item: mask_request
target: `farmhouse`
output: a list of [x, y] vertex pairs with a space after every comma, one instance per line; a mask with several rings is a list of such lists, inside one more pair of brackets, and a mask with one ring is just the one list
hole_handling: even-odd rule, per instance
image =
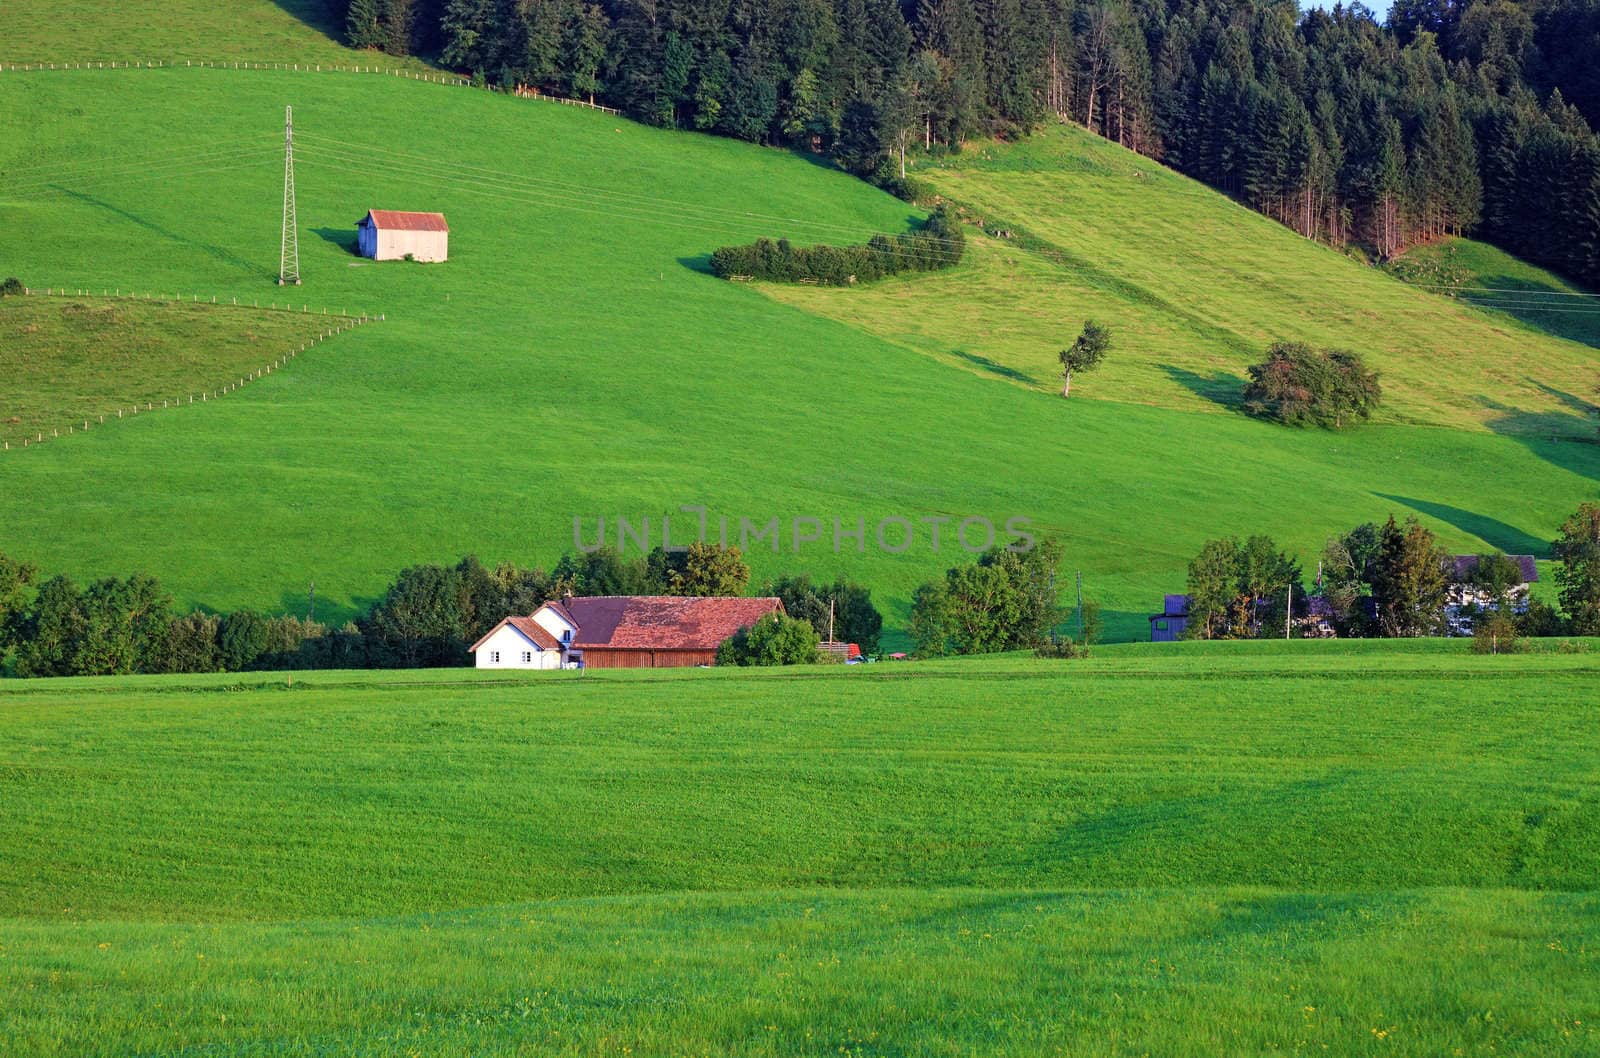
[[441, 262], [447, 260], [449, 228], [441, 213], [370, 210], [358, 224], [358, 247], [360, 255], [380, 261], [410, 259], [422, 262]]
[[[1454, 635], [1471, 635], [1473, 631], [1472, 614], [1497, 608], [1497, 600], [1493, 592], [1482, 584], [1478, 572], [1480, 558], [1476, 555], [1459, 555], [1452, 557], [1445, 566], [1449, 581], [1445, 607], [1445, 616], [1450, 633]], [[1535, 559], [1530, 555], [1507, 555], [1507, 559], [1516, 566], [1521, 580], [1507, 588], [1506, 595], [1514, 614], [1527, 611], [1530, 584], [1539, 581]]]
[[471, 648], [477, 668], [549, 669], [565, 667], [626, 668], [676, 667], [713, 664], [720, 643], [767, 614], [784, 611], [778, 598], [679, 597], [665, 596], [604, 596], [600, 597], [571, 597], [545, 603], [530, 617], [507, 617]]
[[1178, 640], [1182, 635], [1186, 627], [1189, 605], [1189, 596], [1185, 594], [1167, 594], [1164, 598], [1163, 613], [1149, 616], [1151, 642], [1170, 642]]

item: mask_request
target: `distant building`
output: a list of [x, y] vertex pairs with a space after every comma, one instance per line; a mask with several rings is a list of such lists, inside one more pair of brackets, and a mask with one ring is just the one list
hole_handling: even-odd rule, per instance
[[1336, 615], [1334, 607], [1325, 597], [1319, 595], [1308, 598], [1304, 608], [1304, 612], [1293, 616], [1292, 620], [1304, 638], [1337, 638], [1337, 630], [1334, 623]]
[[778, 598], [632, 596], [570, 597], [545, 603], [530, 617], [508, 616], [471, 648], [478, 669], [552, 669], [570, 666], [636, 668], [676, 667], [714, 664], [719, 646], [738, 631], [753, 625], [766, 614], [784, 612]]
[[421, 262], [441, 262], [447, 260], [449, 228], [442, 213], [371, 210], [358, 224], [358, 249], [361, 256], [381, 261], [411, 259]]
[[[1446, 566], [1449, 583], [1446, 596], [1445, 615], [1449, 633], [1453, 635], [1471, 635], [1473, 631], [1472, 615], [1478, 611], [1494, 609], [1498, 602], [1491, 593], [1474, 583], [1480, 559], [1477, 555], [1454, 555]], [[1530, 585], [1539, 580], [1535, 559], [1529, 555], [1507, 555], [1508, 559], [1517, 566], [1521, 577], [1520, 582], [1511, 586], [1507, 593], [1512, 613], [1527, 612]]]
[[1167, 594], [1164, 599], [1164, 613], [1149, 616], [1151, 642], [1171, 642], [1180, 638], [1186, 627], [1190, 600], [1187, 594]]

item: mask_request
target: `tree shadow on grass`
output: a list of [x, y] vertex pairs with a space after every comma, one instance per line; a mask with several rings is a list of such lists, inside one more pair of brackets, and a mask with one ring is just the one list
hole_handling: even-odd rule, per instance
[[1486, 398], [1479, 398], [1481, 403], [1497, 415], [1486, 423], [1492, 432], [1517, 440], [1542, 459], [1571, 472], [1595, 480], [1600, 480], [1600, 417], [1600, 409], [1581, 398], [1535, 381], [1537, 387], [1555, 397], [1573, 411], [1530, 411], [1514, 408]]
[[1379, 498], [1396, 503], [1449, 524], [1466, 533], [1482, 540], [1491, 547], [1510, 554], [1530, 554], [1537, 558], [1549, 558], [1550, 541], [1541, 539], [1505, 523], [1487, 516], [1445, 504], [1397, 495], [1375, 493]]
[[678, 263], [687, 269], [708, 276], [714, 276], [710, 263], [712, 256], [709, 253], [677, 258]]
[[1165, 364], [1160, 367], [1172, 380], [1212, 403], [1230, 410], [1239, 410], [1242, 405], [1242, 393], [1246, 382], [1240, 376], [1220, 369], [1213, 369], [1207, 376], [1169, 364]]
[[1484, 276], [1473, 284], [1486, 289], [1482, 294], [1462, 293], [1462, 300], [1489, 311], [1503, 313], [1543, 332], [1600, 349], [1600, 322], [1591, 314], [1571, 311], [1575, 303], [1582, 304], [1589, 300], [1549, 284], [1511, 276]]
[[951, 351], [959, 359], [980, 369], [1008, 380], [1030, 385], [1038, 385], [1039, 381], [1031, 375], [983, 356], [960, 349]]
[[358, 234], [350, 229], [321, 227], [311, 231], [325, 241], [333, 244], [343, 249], [353, 256], [360, 256]]
[[344, 20], [338, 13], [339, 5], [330, 0], [273, 0], [274, 4], [310, 28], [318, 31], [337, 43], [343, 43]]

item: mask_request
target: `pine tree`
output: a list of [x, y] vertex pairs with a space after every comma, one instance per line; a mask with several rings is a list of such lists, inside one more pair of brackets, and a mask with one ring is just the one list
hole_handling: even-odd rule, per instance
[[350, 0], [345, 26], [345, 34], [348, 44], [354, 48], [380, 48], [384, 41], [384, 34], [379, 22], [380, 0]]

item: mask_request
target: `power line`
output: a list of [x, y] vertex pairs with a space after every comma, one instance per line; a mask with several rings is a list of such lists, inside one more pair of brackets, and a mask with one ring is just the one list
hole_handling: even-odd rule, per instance
[[[261, 167], [269, 160], [269, 156], [261, 156], [224, 165], [210, 166], [193, 166], [181, 169], [173, 169], [135, 174], [113, 174], [119, 185], [197, 176]], [[79, 194], [83, 192], [78, 188], [63, 186], [33, 188], [15, 196], [14, 202], [35, 202], [56, 196]]]
[[[722, 219], [719, 228], [709, 227], [706, 219], [690, 217], [675, 220], [663, 215], [667, 211], [639, 206], [605, 205], [581, 205], [567, 197], [552, 197], [552, 192], [502, 183], [467, 179], [406, 164], [391, 164], [390, 169], [404, 175], [450, 181], [450, 190], [496, 198], [521, 204], [645, 222], [655, 225], [672, 227], [722, 238], [732, 233], [737, 237], [771, 237], [771, 231], [759, 220]], [[369, 160], [343, 154], [325, 147], [303, 147], [300, 154], [304, 161], [365, 173]], [[891, 247], [880, 252], [907, 258], [930, 258], [954, 263], [961, 258], [955, 253], [932, 247], [921, 253]]]
[[[396, 160], [410, 167], [444, 171], [454, 178], [475, 180], [491, 186], [511, 186], [518, 190], [599, 204], [616, 199], [616, 208], [655, 210], [664, 207], [682, 215], [705, 214], [707, 220], [763, 221], [798, 226], [803, 229], [844, 233], [853, 238], [862, 238], [862, 226], [729, 209], [657, 196], [587, 187], [460, 163], [450, 162], [314, 136], [302, 135], [303, 144], [333, 151], [347, 158], [357, 157], [351, 152], [365, 152]], [[890, 232], [868, 232], [867, 237], [876, 234], [895, 235]]]

